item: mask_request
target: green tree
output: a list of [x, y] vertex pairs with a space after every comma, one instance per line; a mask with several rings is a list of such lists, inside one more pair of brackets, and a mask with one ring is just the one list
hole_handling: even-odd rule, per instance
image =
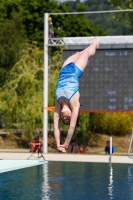
[[[58, 5], [58, 3], [54, 1], [46, 0], [48, 1], [38, 0], [39, 1], [33, 0], [31, 1], [27, 0], [23, 1], [23, 0], [16, 1], [12, 0], [7, 0], [6, 2], [3, 0], [0, 3], [0, 15], [1, 19], [0, 20], [4, 20], [4, 18], [8, 18], [9, 19], [11, 14], [10, 14], [13, 9], [21, 15], [23, 20], [23, 23], [25, 27], [27, 35], [30, 41], [37, 41], [40, 47], [43, 47], [44, 24], [44, 13], [51, 13], [56, 12], [54, 13], [67, 12], [73, 12], [73, 10], [69, 8], [69, 2], [65, 2]], [[101, 29], [89, 20], [87, 19], [85, 15], [56, 15], [52, 16], [55, 35], [55, 37], [70, 37], [79, 36], [106, 35], [106, 33]], [[77, 4], [76, 11], [85, 11], [86, 7], [84, 3], [79, 3], [81, 4]]]
[[42, 98], [43, 92], [43, 52], [36, 47], [32, 46], [28, 48], [27, 48], [19, 61], [10, 69], [6, 84], [1, 88], [0, 95], [0, 111], [3, 111], [9, 127], [11, 123], [21, 123], [23, 127], [28, 128], [29, 128], [30, 132], [30, 136], [32, 136], [32, 133], [36, 125], [37, 126], [42, 126], [42, 122], [43, 102], [43, 96]]
[[[43, 119], [42, 121], [43, 113], [43, 78], [44, 72], [43, 67], [44, 69], [43, 62], [43, 51], [38, 48], [35, 44], [32, 45], [26, 47], [24, 51], [19, 60], [13, 67], [9, 69], [7, 79], [4, 85], [0, 89], [0, 113], [4, 113], [4, 117], [8, 124], [8, 128], [13, 123], [21, 123], [23, 128], [29, 128], [31, 138], [33, 131], [36, 126], [42, 127]], [[56, 82], [59, 72], [59, 68], [61, 68], [62, 62], [62, 48], [55, 52], [50, 60], [49, 71], [49, 106], [53, 106], [55, 103], [54, 94]], [[53, 113], [49, 113], [49, 117], [53, 118]]]
[[[105, 13], [99, 14], [101, 13], [96, 14], [92, 14], [92, 13], [87, 15], [87, 16], [89, 19], [91, 21], [100, 28], [101, 28], [109, 34], [107, 35], [132, 35], [132, 31], [130, 26], [127, 22], [127, 17], [123, 17], [119, 16], [119, 13], [115, 13], [111, 12], [113, 13]], [[86, 11], [100, 11], [115, 10], [117, 9], [116, 4], [111, 5], [111, 3], [107, 0], [101, 0], [99, 4], [99, 0], [86, 0], [84, 1], [87, 9]], [[71, 1], [70, 4], [70, 8], [74, 10], [76, 10], [76, 6], [79, 2], [79, 0], [77, 1]], [[120, 1], [121, 3], [124, 1]]]
[[8, 70], [17, 62], [22, 54], [25, 47], [26, 42], [26, 38], [24, 29], [22, 24], [22, 20], [21, 19], [17, 13], [13, 12], [12, 14], [12, 18], [10, 20], [8, 19], [2, 22], [0, 22], [0, 86], [2, 86], [7, 78], [8, 74]]
[[[94, 23], [87, 19], [86, 15], [82, 14], [83, 15], [64, 15], [58, 16], [60, 15], [55, 15], [51, 18], [53, 18], [53, 22], [55, 29], [54, 29], [56, 37], [68, 37], [87, 36], [106, 35], [106, 32], [105, 32], [97, 26]], [[79, 12], [83, 12], [87, 9], [84, 3], [81, 3], [76, 5], [76, 11]], [[72, 10], [68, 9], [68, 3], [65, 3], [60, 5], [60, 12], [72, 12]]]
[[[118, 0], [109, 0], [109, 1], [113, 7], [114, 6], [118, 8], [116, 9], [133, 9], [133, 1], [131, 0], [127, 0], [129, 1], [125, 0], [122, 1]], [[131, 31], [133, 31], [133, 12], [122, 12], [116, 15], [115, 16], [116, 20], [120, 20], [119, 21], [123, 18], [127, 19], [126, 20], [126, 24], [128, 24], [130, 28]]]

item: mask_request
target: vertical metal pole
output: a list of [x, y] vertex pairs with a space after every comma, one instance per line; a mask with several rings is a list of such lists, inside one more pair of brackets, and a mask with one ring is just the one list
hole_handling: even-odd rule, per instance
[[47, 109], [44, 109], [46, 107], [48, 107], [48, 15], [49, 17], [48, 13], [45, 13], [44, 16], [44, 82], [43, 101], [44, 101], [43, 104], [44, 104], [43, 113], [43, 153], [47, 153], [48, 151], [48, 113]]
[[133, 138], [133, 130], [132, 133], [129, 146], [128, 151], [128, 156], [130, 159], [130, 155], [131, 151], [130, 153], [132, 144]]

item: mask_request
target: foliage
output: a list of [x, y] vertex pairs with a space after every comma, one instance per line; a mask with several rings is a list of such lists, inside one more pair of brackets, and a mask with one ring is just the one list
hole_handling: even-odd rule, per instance
[[113, 113], [109, 114], [96, 114], [97, 116], [97, 118], [95, 122], [96, 123], [96, 127], [95, 132], [102, 133], [110, 135], [117, 135], [123, 136], [131, 133], [132, 128], [133, 124], [133, 120], [132, 122], [133, 117], [132, 114], [124, 113]]
[[87, 113], [80, 113], [80, 119], [79, 123], [76, 128], [73, 138], [76, 140], [79, 145], [83, 144], [86, 145], [88, 144], [88, 140], [90, 139], [91, 134], [90, 127], [90, 123], [89, 114]]
[[[89, 20], [88, 21], [86, 17], [83, 13], [82, 15], [61, 15], [60, 17], [57, 15], [53, 16], [53, 21], [54, 27], [57, 27], [53, 30], [55, 30], [55, 33], [56, 37], [72, 37], [83, 36], [87, 36], [106, 35], [106, 32], [105, 32], [101, 29], [97, 27], [94, 23]], [[79, 3], [81, 4], [77, 4], [76, 9], [77, 12], [82, 12], [86, 11], [86, 7], [84, 3]], [[68, 3], [65, 3], [60, 5], [61, 10], [62, 10], [66, 7], [67, 9]], [[67, 11], [65, 12], [70, 12], [70, 11], [65, 9]]]
[[[131, 13], [115, 13], [111, 12], [113, 13], [92, 14], [92, 13], [87, 15], [88, 18], [100, 28], [101, 28], [109, 34], [107, 35], [132, 35], [132, 31], [131, 29], [132, 25], [129, 24], [127, 19], [129, 18], [127, 16]], [[105, 0], [101, 0], [99, 4], [99, 0], [86, 0], [85, 3], [85, 5], [87, 9], [86, 11], [101, 11], [114, 10], [119, 9], [122, 3], [126, 1], [121, 1], [117, 0], [118, 1], [112, 0], [111, 1]], [[70, 8], [74, 10], [76, 10], [76, 6], [79, 1], [78, 0], [76, 1], [71, 1], [70, 4]], [[123, 8], [125, 9], [124, 6]], [[117, 1], [117, 5], [116, 3]], [[118, 8], [117, 6], [118, 4]], [[124, 16], [122, 15], [124, 14]]]
[[24, 31], [21, 20], [17, 14], [15, 13], [13, 13], [12, 18], [11, 20], [6, 19], [4, 23], [0, 23], [0, 59], [0, 63], [1, 67], [8, 67], [8, 68], [14, 64], [19, 58], [22, 53], [23, 47], [25, 40], [25, 36]]
[[[37, 127], [42, 127], [43, 103], [43, 72], [44, 74], [43, 67], [43, 51], [37, 48], [35, 44], [31, 44], [33, 45], [27, 46], [27, 48], [23, 49], [23, 53], [19, 61], [8, 71], [8, 75], [6, 81], [6, 82], [0, 90], [0, 113], [4, 113], [4, 117], [7, 122], [9, 128], [11, 123], [21, 123], [22, 129], [30, 129], [30, 136], [32, 137], [33, 130]], [[54, 95], [55, 87], [58, 74], [62, 64], [62, 48], [55, 52], [52, 57], [49, 61], [50, 65], [49, 66], [49, 106], [53, 106], [55, 102]], [[53, 112], [48, 115], [53, 117]]]
[[35, 126], [41, 126], [42, 128], [42, 115], [43, 107], [42, 102], [43, 80], [43, 52], [36, 47], [34, 46], [29, 46], [25, 51], [21, 57], [21, 58], [13, 67], [10, 71], [7, 80], [6, 84], [1, 88], [0, 95], [0, 111], [4, 111], [8, 125], [12, 123], [21, 123], [23, 127], [28, 128], [30, 129], [30, 133], [32, 136], [32, 131], [34, 130]]
[[9, 19], [7, 19], [3, 22], [0, 23], [0, 63], [0, 86], [2, 86], [7, 78], [8, 74], [8, 70], [18, 61], [23, 52], [24, 47], [26, 40], [24, 28], [23, 28], [21, 19], [18, 15], [18, 14], [14, 12], [12, 13], [12, 17], [9, 21]]
[[62, 47], [60, 48], [59, 46], [58, 50], [55, 51], [51, 57], [49, 57], [49, 103], [48, 101], [49, 105], [49, 106], [53, 106], [55, 103], [54, 95], [55, 91], [56, 83], [59, 73], [60, 68], [61, 70], [62, 64], [62, 52], [63, 48]]
[[[116, 6], [118, 10], [119, 9], [133, 9], [133, 1], [131, 0], [126, 1], [126, 0], [121, 1], [119, 0], [109, 0], [109, 2], [110, 2], [112, 6]], [[122, 20], [120, 19], [125, 18], [126, 20], [126, 25], [127, 23], [130, 27], [130, 30], [132, 33], [133, 29], [133, 12], [121, 12], [123, 13], [119, 13], [119, 15], [115, 15], [115, 18], [118, 20]]]
[[[57, 1], [53, 1], [47, 0], [48, 1], [38, 0], [39, 1], [33, 0], [31, 1], [27, 0], [23, 1], [23, 0], [16, 1], [18, 0], [6, 0], [8, 1], [1, 0], [0, 5], [0, 21], [4, 21], [6, 19], [10, 19], [12, 10], [14, 9], [22, 18], [28, 38], [31, 41], [37, 41], [39, 46], [43, 49], [44, 23], [44, 13], [50, 13], [57, 12], [55, 13], [68, 12], [73, 12], [73, 10], [69, 8], [69, 2], [65, 2], [58, 5]], [[68, 37], [79, 36], [106, 35], [106, 32], [105, 32], [88, 19], [87, 19], [85, 15], [54, 15], [53, 17], [52, 15], [54, 29], [55, 37]], [[79, 3], [76, 7], [76, 11], [85, 11], [86, 7], [84, 3]]]

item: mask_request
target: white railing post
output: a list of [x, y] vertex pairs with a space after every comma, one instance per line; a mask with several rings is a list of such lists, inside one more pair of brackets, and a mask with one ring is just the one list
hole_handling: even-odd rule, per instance
[[43, 111], [43, 153], [47, 153], [48, 151], [48, 113], [47, 109], [44, 109], [45, 107], [47, 108], [48, 106], [48, 17], [49, 15], [50, 14], [46, 13], [44, 15], [44, 80], [43, 84], [44, 82], [43, 89], [43, 102], [44, 100], [43, 104], [44, 106]]
[[133, 126], [132, 128], [132, 132], [130, 141], [128, 151], [128, 157], [131, 158], [132, 158], [130, 154], [131, 152], [132, 143], [133, 139]]

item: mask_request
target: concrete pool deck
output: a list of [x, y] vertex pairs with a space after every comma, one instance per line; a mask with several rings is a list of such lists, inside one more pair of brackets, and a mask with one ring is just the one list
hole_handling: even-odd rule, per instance
[[[104, 163], [108, 163], [109, 161], [109, 155], [92, 155], [84, 154], [86, 155], [78, 154], [72, 154], [54, 153], [46, 153], [48, 154], [43, 154], [43, 155], [47, 161], [59, 161], [76, 162], [91, 162]], [[0, 159], [9, 160], [27, 160], [31, 154], [32, 153], [28, 153], [20, 152], [22, 153], [14, 152], [0, 152]], [[133, 159], [132, 159], [127, 156], [119, 156], [115, 155], [113, 156], [112, 157], [112, 163], [124, 163], [133, 164]], [[32, 157], [30, 157], [30, 160], [37, 159], [38, 161], [38, 155], [37, 153], [34, 153]], [[39, 159], [40, 160], [42, 160], [42, 158]]]

